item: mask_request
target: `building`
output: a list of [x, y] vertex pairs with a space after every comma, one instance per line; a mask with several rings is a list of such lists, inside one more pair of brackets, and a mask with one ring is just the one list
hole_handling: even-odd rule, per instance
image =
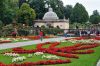
[[55, 12], [54, 13], [52, 8], [49, 8], [48, 12], [44, 14], [44, 16], [42, 20], [35, 20], [34, 23], [35, 21], [34, 27], [38, 27], [36, 26], [40, 27], [43, 26], [47, 27], [51, 26], [57, 28], [55, 27], [59, 27], [61, 29], [69, 29], [69, 20], [64, 19], [66, 18], [62, 19], [59, 19], [59, 18]]

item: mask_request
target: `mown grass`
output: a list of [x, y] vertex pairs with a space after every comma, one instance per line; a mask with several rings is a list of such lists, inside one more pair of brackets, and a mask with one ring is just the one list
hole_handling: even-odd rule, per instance
[[[67, 64], [63, 64], [49, 65], [43, 65], [46, 66], [96, 66], [96, 64], [100, 57], [100, 47], [92, 48], [95, 50], [95, 53], [92, 54], [88, 54], [78, 55], [79, 57], [79, 59], [74, 59], [70, 58], [70, 59], [72, 62]], [[4, 55], [0, 54], [0, 61], [1, 62], [8, 64], [13, 63], [11, 62], [12, 58], [13, 57], [2, 56]], [[23, 62], [34, 62], [42, 60], [47, 60], [45, 59], [40, 58], [43, 56], [34, 56], [34, 54], [32, 58], [27, 58], [28, 59]], [[70, 42], [64, 42], [59, 45], [56, 47], [62, 47], [74, 45]], [[29, 46], [22, 47], [25, 49], [36, 49], [36, 45], [31, 45]], [[11, 51], [11, 49], [8, 49], [4, 50], [0, 50], [0, 53], [2, 52]], [[27, 54], [21, 54], [21, 56], [26, 56], [27, 57]], [[59, 58], [63, 59], [67, 59], [69, 58], [61, 57]], [[48, 48], [49, 46], [50, 45], [45, 45], [44, 47]], [[45, 53], [45, 55], [51, 55], [46, 53]]]

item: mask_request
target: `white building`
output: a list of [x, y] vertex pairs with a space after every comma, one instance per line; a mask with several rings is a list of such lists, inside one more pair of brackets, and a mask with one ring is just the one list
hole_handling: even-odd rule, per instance
[[42, 20], [35, 20], [34, 28], [35, 27], [39, 26], [39, 27], [43, 26], [47, 27], [50, 26], [57, 27], [57, 26], [61, 29], [69, 29], [69, 20], [64, 19], [66, 18], [62, 19], [59, 19], [59, 18], [55, 12], [54, 13], [52, 8], [49, 8], [49, 11], [46, 13], [45, 14]]

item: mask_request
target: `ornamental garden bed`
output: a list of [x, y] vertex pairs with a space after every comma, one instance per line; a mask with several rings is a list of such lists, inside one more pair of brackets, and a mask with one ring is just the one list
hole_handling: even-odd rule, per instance
[[[10, 37], [6, 38], [0, 38], [0, 44], [5, 43], [11, 43], [22, 42], [34, 40], [37, 40], [41, 38], [38, 36], [18, 36], [15, 38]], [[44, 36], [44, 39], [53, 38], [55, 38], [55, 36]]]
[[1, 44], [4, 43], [14, 43], [19, 42], [30, 41], [30, 39], [24, 38], [0, 38], [0, 42]]
[[9, 40], [3, 40], [5, 41], [0, 41], [0, 45], [2, 43], [9, 43], [13, 41]]
[[[70, 41], [65, 41], [64, 43], [64, 41], [60, 43], [58, 42], [48, 42], [41, 44], [34, 45], [22, 47], [15, 48], [3, 50], [0, 51], [1, 55], [0, 53], [0, 65], [5, 66], [41, 66], [43, 65], [48, 66], [50, 65], [53, 66], [51, 65], [56, 66], [96, 66], [97, 60], [99, 59], [100, 55], [100, 50], [99, 52], [100, 46], [100, 44], [98, 43], [87, 44], [77, 43], [73, 43]], [[20, 57], [23, 57], [24, 55], [25, 59], [23, 60], [17, 60], [13, 62], [12, 63], [13, 59], [13, 58], [17, 58], [11, 55], [16, 54], [20, 55]], [[5, 53], [8, 53], [8, 55], [5, 55]], [[9, 54], [10, 52], [10, 56]]]

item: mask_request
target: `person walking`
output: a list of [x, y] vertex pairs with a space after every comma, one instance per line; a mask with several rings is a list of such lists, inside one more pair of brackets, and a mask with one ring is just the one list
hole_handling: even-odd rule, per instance
[[43, 32], [44, 31], [40, 30], [39, 35], [41, 42], [43, 39]]

